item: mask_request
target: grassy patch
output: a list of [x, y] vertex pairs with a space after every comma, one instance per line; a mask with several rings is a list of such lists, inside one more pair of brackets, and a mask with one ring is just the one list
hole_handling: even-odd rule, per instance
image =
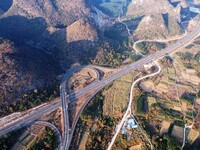
[[188, 93], [184, 93], [181, 97], [180, 99], [183, 101], [187, 102], [189, 104], [193, 105], [194, 104], [194, 100], [196, 95]]
[[154, 97], [150, 97], [150, 95], [147, 99], [148, 103], [148, 108], [151, 108], [152, 105], [156, 103], [156, 99]]
[[181, 63], [181, 67], [184, 69], [193, 69], [197, 72], [196, 76], [200, 78], [200, 67], [199, 63], [200, 57], [200, 52], [199, 52], [196, 54], [190, 53], [192, 52], [188, 52], [182, 53], [183, 52], [178, 52], [175, 54], [179, 57], [178, 61], [180, 65]]
[[145, 114], [148, 108], [147, 107], [147, 97], [145, 95], [141, 95], [136, 101], [135, 99], [135, 112], [138, 114]]
[[156, 86], [157, 89], [162, 92], [168, 92], [168, 88], [166, 84], [167, 83], [161, 82], [157, 85], [159, 86]]
[[122, 115], [122, 114], [126, 108], [129, 100], [129, 97], [130, 89], [134, 75], [134, 73], [130, 73], [126, 75], [125, 75], [119, 79], [113, 82], [111, 86], [102, 93], [105, 95], [105, 99], [103, 107], [104, 114], [107, 115], [112, 116], [117, 118]]
[[157, 51], [161, 51], [160, 50], [165, 48], [166, 46], [166, 44], [165, 43], [155, 42], [150, 42], [142, 41], [144, 42], [140, 42], [136, 44], [136, 48], [142, 53], [146, 55], [147, 54], [149, 53], [153, 53]]
[[154, 149], [159, 150], [179, 150], [181, 148], [181, 144], [172, 137], [166, 134], [164, 134], [163, 137], [158, 137], [158, 136], [154, 139], [153, 140]]

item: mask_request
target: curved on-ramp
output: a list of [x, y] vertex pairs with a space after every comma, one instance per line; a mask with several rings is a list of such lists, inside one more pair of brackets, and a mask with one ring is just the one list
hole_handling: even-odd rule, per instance
[[55, 132], [58, 139], [59, 149], [60, 150], [62, 149], [62, 144], [61, 143], [62, 141], [61, 134], [57, 127], [54, 125], [46, 121], [36, 121], [32, 124], [44, 125], [49, 127], [55, 131], [53, 132]]
[[[96, 78], [93, 82], [98, 81], [100, 79], [100, 75], [98, 71], [94, 68], [91, 66], [79, 66], [79, 67], [69, 70], [67, 74], [66, 73], [62, 80], [60, 87], [60, 95], [62, 102], [62, 113], [64, 125], [64, 130], [63, 137], [62, 148], [63, 150], [67, 150], [69, 147], [72, 136], [71, 138], [70, 133], [70, 127], [69, 122], [68, 107], [68, 103], [69, 97], [66, 96], [66, 93], [68, 93], [67, 85], [67, 81], [68, 83], [70, 77], [73, 73], [77, 72], [82, 69], [84, 68], [88, 68], [94, 71], [95, 72], [97, 77]], [[74, 130], [75, 129], [71, 130], [74, 131]], [[70, 141], [69, 139], [70, 137]], [[77, 121], [76, 122], [77, 124]]]

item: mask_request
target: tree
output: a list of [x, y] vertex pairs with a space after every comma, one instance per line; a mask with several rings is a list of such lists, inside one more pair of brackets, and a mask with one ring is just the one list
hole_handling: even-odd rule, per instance
[[200, 89], [197, 95], [198, 98], [200, 98]]
[[184, 56], [184, 59], [190, 60], [193, 59], [193, 54], [189, 52], [186, 52]]

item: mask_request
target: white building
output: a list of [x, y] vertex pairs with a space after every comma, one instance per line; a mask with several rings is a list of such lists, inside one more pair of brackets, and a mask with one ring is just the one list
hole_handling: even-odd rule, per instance
[[131, 129], [135, 128], [138, 128], [138, 125], [136, 124], [134, 119], [129, 119], [127, 122], [127, 128], [129, 129], [133, 128]]

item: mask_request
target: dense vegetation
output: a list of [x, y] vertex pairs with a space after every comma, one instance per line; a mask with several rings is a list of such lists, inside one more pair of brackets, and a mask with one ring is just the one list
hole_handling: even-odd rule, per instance
[[[123, 2], [120, 0], [94, 0], [94, 4], [105, 13], [113, 17], [117, 17], [119, 12], [119, 10], [123, 8]], [[127, 1], [130, 2], [130, 1], [131, 0]]]
[[159, 136], [154, 139], [153, 141], [154, 149], [157, 150], [180, 150], [181, 146], [181, 144], [179, 143], [173, 138], [166, 134], [164, 134], [163, 137], [159, 137]]
[[145, 54], [145, 55], [149, 53], [153, 53], [157, 51], [159, 51], [167, 46], [166, 45], [165, 43], [155, 42], [148, 42], [142, 41], [144, 42], [140, 42], [136, 44], [136, 48], [139, 50], [140, 50], [141, 53]]
[[12, 132], [8, 134], [7, 134], [0, 138], [0, 149], [3, 150], [8, 150], [12, 148], [12, 147], [15, 143], [20, 135], [22, 134], [23, 130], [19, 130]]
[[134, 101], [135, 107], [135, 112], [138, 114], [145, 114], [146, 112], [147, 107], [146, 109], [147, 106], [147, 97], [145, 95], [141, 95], [139, 98]]
[[45, 131], [41, 137], [42, 138], [40, 138], [34, 143], [33, 143], [29, 149], [30, 150], [40, 150], [44, 149], [53, 150], [58, 150], [58, 141], [56, 136], [52, 130], [48, 127], [47, 128], [46, 126]]
[[197, 97], [200, 98], [200, 89], [197, 94]]
[[[140, 59], [140, 56], [133, 54], [129, 49], [130, 47], [128, 45], [121, 43], [111, 40], [106, 39], [101, 42], [97, 49], [98, 52], [97, 53], [94, 60], [91, 61], [92, 64], [104, 66], [115, 67], [113, 68], [118, 67], [125, 63], [124, 61], [129, 58], [131, 61], [129, 63], [136, 60]], [[92, 55], [91, 53], [90, 55]]]
[[194, 104], [194, 102], [196, 95], [188, 93], [184, 93], [181, 97], [181, 101], [182, 100], [192, 105]]

